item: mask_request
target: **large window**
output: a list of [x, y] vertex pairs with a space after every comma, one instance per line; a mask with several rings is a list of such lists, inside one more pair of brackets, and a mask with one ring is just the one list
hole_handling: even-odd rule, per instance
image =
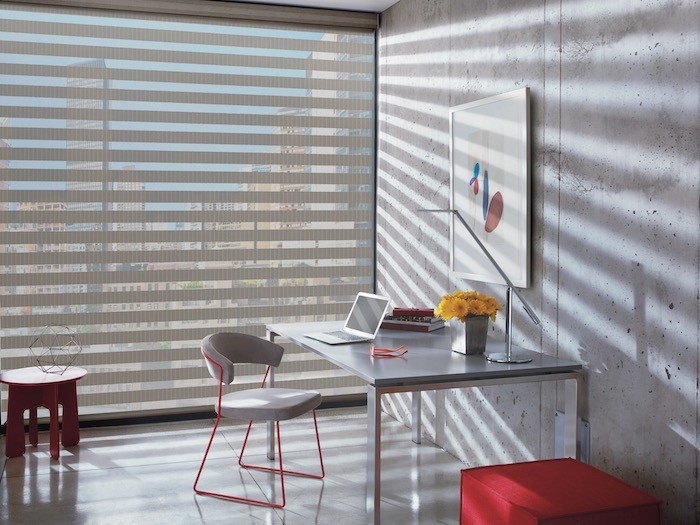
[[[264, 337], [265, 323], [343, 318], [356, 292], [373, 288], [374, 254], [374, 32], [210, 19], [3, 4], [0, 9], [0, 307], [2, 335], [0, 361], [3, 370], [33, 365], [28, 348], [36, 333], [49, 324], [75, 328], [83, 350], [76, 363], [90, 372], [79, 384], [81, 412], [97, 414], [185, 409], [208, 404], [214, 393], [198, 349], [201, 338], [214, 331], [240, 331]], [[277, 379], [278, 386], [309, 386], [330, 395], [354, 392], [359, 384], [336, 368], [290, 347]], [[245, 369], [239, 372], [238, 383], [247, 383]]]

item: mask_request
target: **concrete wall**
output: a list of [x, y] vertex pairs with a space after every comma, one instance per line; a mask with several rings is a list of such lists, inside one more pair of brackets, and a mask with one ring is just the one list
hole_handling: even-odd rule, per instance
[[[504, 287], [462, 280], [449, 274], [449, 234], [446, 217], [416, 215], [415, 210], [423, 206], [445, 208], [449, 206], [448, 107], [526, 86], [531, 89], [532, 139], [532, 284], [523, 294], [542, 316], [543, 328], [535, 327], [520, 308], [515, 307], [515, 343], [584, 363], [588, 372], [586, 417], [591, 423], [591, 463], [665, 500], [666, 523], [698, 523], [698, 374], [700, 174], [699, 147], [698, 3], [690, 0], [605, 1], [455, 0], [403, 0], [382, 14], [379, 41], [378, 228], [378, 289], [401, 305], [434, 305], [446, 291], [474, 288], [503, 297]], [[424, 396], [426, 433], [469, 464], [478, 465], [553, 456], [553, 411], [563, 403], [563, 394], [552, 385], [447, 392], [446, 397]], [[397, 395], [386, 402], [386, 410], [407, 419], [409, 399]], [[445, 403], [448, 424], [443, 435], [434, 424], [435, 404]], [[503, 319], [494, 325], [494, 336], [503, 337]]]

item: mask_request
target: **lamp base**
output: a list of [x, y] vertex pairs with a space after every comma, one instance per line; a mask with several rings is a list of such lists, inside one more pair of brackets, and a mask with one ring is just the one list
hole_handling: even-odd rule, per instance
[[498, 353], [492, 353], [486, 355], [486, 359], [491, 362], [511, 364], [521, 364], [528, 363], [532, 361], [532, 357], [523, 356], [519, 356], [516, 354], [512, 354], [509, 356], [505, 353], [502, 352]]

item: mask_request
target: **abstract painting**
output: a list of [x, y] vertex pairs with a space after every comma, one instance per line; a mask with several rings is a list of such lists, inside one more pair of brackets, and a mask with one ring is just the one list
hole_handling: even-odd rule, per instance
[[[530, 260], [530, 220], [529, 197], [530, 190], [529, 95], [528, 87], [450, 108], [451, 203], [451, 207], [459, 211], [483, 244], [517, 287], [529, 286]], [[454, 274], [465, 279], [504, 284], [503, 279], [456, 217], [451, 216], [451, 266]]]

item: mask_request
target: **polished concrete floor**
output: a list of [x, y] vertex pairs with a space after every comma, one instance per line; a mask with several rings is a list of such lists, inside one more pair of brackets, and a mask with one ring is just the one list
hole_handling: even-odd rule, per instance
[[[287, 506], [280, 511], [193, 494], [192, 485], [213, 424], [213, 420], [81, 430], [81, 444], [62, 450], [60, 460], [52, 460], [49, 455], [47, 433], [41, 433], [39, 447], [29, 447], [23, 457], [8, 459], [0, 487], [0, 524], [121, 524], [134, 525], [220, 523], [239, 525], [358, 525], [366, 522], [365, 506], [366, 474], [366, 415], [363, 408], [319, 410], [319, 426], [327, 474], [324, 481], [286, 476]], [[381, 516], [383, 525], [453, 525], [458, 524], [460, 461], [426, 440], [420, 446], [412, 443], [409, 429], [385, 414], [382, 425], [382, 495]], [[201, 482], [201, 488], [232, 492], [252, 498], [271, 497], [270, 482], [277, 481], [272, 474], [239, 470], [233, 453], [239, 450], [245, 431], [243, 423], [224, 421], [216, 437]], [[282, 424], [284, 463], [296, 470], [313, 470], [318, 465], [311, 419], [304, 417]], [[252, 461], [265, 462], [264, 429], [260, 427], [260, 433], [245, 454]]]

